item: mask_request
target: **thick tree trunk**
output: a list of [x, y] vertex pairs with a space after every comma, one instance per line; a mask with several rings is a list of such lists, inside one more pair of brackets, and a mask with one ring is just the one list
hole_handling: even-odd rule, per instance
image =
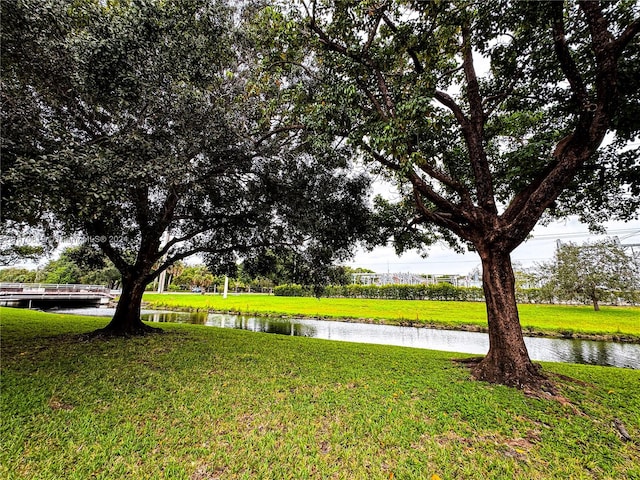
[[143, 335], [161, 330], [144, 324], [140, 317], [142, 297], [145, 290], [146, 284], [143, 280], [138, 278], [132, 279], [123, 277], [122, 286], [122, 291], [113, 317], [109, 324], [104, 328], [97, 331], [96, 333], [116, 336], [128, 336]]
[[538, 389], [545, 383], [545, 378], [530, 360], [521, 329], [515, 294], [515, 279], [509, 253], [486, 250], [479, 252], [482, 260], [483, 270], [483, 287], [485, 295], [488, 320], [490, 348], [485, 358], [475, 367], [473, 374], [476, 379], [496, 383], [522, 388], [528, 387]]

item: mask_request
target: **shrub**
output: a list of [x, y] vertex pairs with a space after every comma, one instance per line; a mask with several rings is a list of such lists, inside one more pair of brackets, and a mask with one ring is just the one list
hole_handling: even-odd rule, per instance
[[332, 285], [324, 287], [314, 287], [291, 284], [276, 286], [273, 292], [275, 296], [320, 296], [332, 298], [358, 298], [381, 299], [414, 300], [467, 301], [484, 301], [483, 289], [476, 287], [457, 287], [448, 283], [439, 283], [434, 285], [404, 285], [400, 284], [388, 285], [362, 285], [358, 284], [342, 285]]
[[288, 296], [299, 297], [312, 296], [314, 291], [309, 287], [303, 286], [295, 284], [288, 284], [284, 285], [279, 285], [274, 288], [274, 295], [279, 296]]

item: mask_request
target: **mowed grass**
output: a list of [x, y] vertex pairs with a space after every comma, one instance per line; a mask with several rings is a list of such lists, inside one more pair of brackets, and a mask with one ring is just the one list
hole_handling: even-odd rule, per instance
[[[463, 355], [408, 348], [355, 344], [190, 325], [164, 324], [165, 334], [139, 338], [86, 341], [76, 335], [105, 325], [105, 319], [52, 314], [1, 308], [2, 360], [0, 477], [4, 479], [293, 479], [640, 479], [640, 371], [603, 367], [543, 364], [546, 372], [575, 378], [554, 377], [570, 404], [528, 397], [521, 391], [471, 381], [466, 367], [451, 360]], [[611, 423], [621, 421], [636, 442], [622, 442]]]
[[[266, 295], [230, 295], [225, 299], [220, 295], [176, 294], [162, 294], [146, 293], [143, 300], [153, 307], [198, 310], [233, 311], [252, 314], [297, 315], [311, 317], [357, 319], [395, 324], [410, 322], [448, 326], [455, 328], [467, 325], [486, 327], [487, 323], [485, 304], [478, 302], [458, 302], [415, 300], [397, 300], [285, 297]], [[620, 307], [604, 306], [597, 312], [590, 306], [543, 305], [521, 304], [519, 309], [522, 328], [526, 332], [544, 332], [560, 334], [578, 334], [630, 336], [640, 339], [640, 307]]]

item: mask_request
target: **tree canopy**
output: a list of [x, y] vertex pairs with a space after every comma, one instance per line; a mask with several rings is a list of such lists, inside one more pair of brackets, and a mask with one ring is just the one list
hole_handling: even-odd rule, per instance
[[[472, 1], [364, 1], [300, 0], [293, 5], [283, 3], [266, 11], [262, 19], [269, 28], [272, 49], [271, 66], [311, 78], [313, 91], [294, 89], [304, 106], [291, 110], [291, 121], [353, 145], [378, 170], [397, 183], [403, 201], [380, 203], [381, 219], [389, 226], [399, 250], [428, 245], [438, 240], [475, 250], [481, 256], [491, 346], [488, 354], [475, 370], [476, 378], [522, 386], [540, 384], [540, 374], [529, 360], [519, 324], [510, 254], [545, 217], [578, 213], [595, 228], [603, 217], [633, 218], [638, 216], [638, 150], [625, 147], [637, 134], [640, 11], [637, 2], [517, 2], [504, 0], [490, 4]], [[609, 147], [599, 149], [608, 133], [613, 138]]]
[[348, 173], [349, 157], [345, 148], [313, 148], [271, 132], [271, 111], [265, 108], [266, 101], [278, 101], [250, 88], [256, 54], [251, 35], [243, 30], [240, 16], [224, 1], [181, 0], [170, 2], [148, 0], [122, 1], [46, 1], [12, 0], [2, 3], [3, 209], [7, 221], [46, 225], [51, 231], [84, 234], [88, 242], [100, 247], [122, 274], [123, 292], [110, 329], [124, 334], [148, 330], [139, 320], [140, 299], [145, 286], [170, 265], [197, 252], [208, 252], [212, 262], [233, 262], [238, 256], [249, 255], [257, 248], [273, 244], [318, 251], [318, 262], [346, 254], [367, 224], [366, 176]]

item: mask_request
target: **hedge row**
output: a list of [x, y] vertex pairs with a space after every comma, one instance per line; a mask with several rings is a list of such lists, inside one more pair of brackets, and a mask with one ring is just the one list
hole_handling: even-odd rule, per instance
[[305, 297], [316, 296], [350, 298], [391, 299], [408, 300], [484, 301], [483, 290], [477, 287], [456, 287], [448, 283], [440, 283], [433, 285], [363, 285], [355, 284], [340, 286], [312, 287], [291, 284], [274, 287], [274, 294], [278, 296], [292, 296]]

